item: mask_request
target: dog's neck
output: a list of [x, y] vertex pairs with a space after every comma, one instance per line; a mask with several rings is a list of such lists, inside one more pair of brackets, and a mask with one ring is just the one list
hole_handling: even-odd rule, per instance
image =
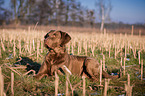
[[63, 45], [63, 47], [57, 47], [50, 50], [49, 51], [50, 53], [60, 55], [61, 54], [65, 54], [66, 53], [66, 49]]

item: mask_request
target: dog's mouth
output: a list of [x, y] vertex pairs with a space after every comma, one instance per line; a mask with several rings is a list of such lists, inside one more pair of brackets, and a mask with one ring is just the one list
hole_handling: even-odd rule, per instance
[[47, 43], [45, 39], [44, 41], [44, 45], [48, 50], [50, 47]]
[[43, 45], [49, 50], [52, 50], [52, 48], [51, 48], [46, 44]]

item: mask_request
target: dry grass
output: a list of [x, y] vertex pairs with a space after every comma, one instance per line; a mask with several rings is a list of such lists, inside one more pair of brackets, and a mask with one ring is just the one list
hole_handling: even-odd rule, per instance
[[[14, 70], [14, 64], [17, 62], [21, 62], [21, 60], [15, 60], [18, 58], [23, 57], [27, 57], [31, 59], [36, 63], [42, 63], [44, 57], [47, 52], [47, 49], [43, 47], [43, 42], [44, 36], [47, 32], [52, 29], [55, 30], [60, 30], [67, 32], [72, 38], [72, 39], [67, 45], [67, 47], [68, 53], [76, 55], [86, 55], [95, 58], [100, 62], [101, 59], [103, 62], [103, 70], [106, 70], [111, 73], [115, 73], [116, 71], [114, 70], [120, 70], [122, 71], [123, 66], [125, 66], [125, 71], [123, 72], [130, 74], [130, 82], [131, 84], [135, 83], [136, 84], [133, 93], [135, 96], [136, 94], [140, 95], [140, 93], [144, 93], [143, 89], [139, 91], [138, 88], [144, 84], [145, 84], [144, 80], [140, 81], [140, 77], [136, 77], [141, 74], [140, 73], [145, 74], [145, 68], [143, 65], [142, 68], [143, 72], [140, 72], [140, 66], [139, 63], [144, 63], [145, 59], [145, 36], [134, 35], [132, 36], [128, 34], [116, 34], [108, 33], [102, 34], [98, 32], [94, 29], [81, 28], [61, 27], [54, 27], [52, 26], [48, 27], [47, 31], [44, 31], [46, 27], [40, 26], [44, 30], [37, 30], [37, 26], [35, 29], [32, 26], [27, 29], [0, 29], [0, 39], [1, 44], [0, 49], [0, 65], [2, 68], [4, 74], [6, 95], [7, 94], [11, 94], [9, 86], [10, 80], [10, 73], [12, 69], [16, 74], [18, 71], [19, 75], [24, 74], [28, 71], [24, 70], [15, 68]], [[50, 81], [52, 82], [48, 82], [48, 79], [44, 79], [41, 81], [36, 81], [29, 77], [20, 76], [17, 74], [15, 75], [14, 90], [13, 94], [22, 94], [22, 93], [26, 95], [43, 95], [40, 93], [50, 94], [50, 93], [54, 94], [54, 86], [51, 85], [54, 84], [54, 80]], [[124, 83], [123, 85], [119, 85], [121, 80], [122, 81], [126, 81], [128, 76], [124, 75], [120, 75], [123, 76], [115, 83], [113, 83], [117, 81], [111, 81], [108, 86], [115, 86], [124, 87]], [[90, 90], [91, 87], [94, 83], [99, 85], [99, 83], [98, 82], [94, 82], [86, 81], [86, 94], [90, 94], [89, 92], [95, 91], [94, 89]], [[62, 77], [58, 79], [60, 79], [58, 91], [59, 92], [63, 93], [64, 91], [62, 90], [64, 87], [65, 82], [62, 81], [64, 81], [64, 77]], [[75, 81], [79, 79], [74, 79], [75, 78], [69, 77], [72, 78], [69, 82], [72, 82], [72, 86], [76, 84], [81, 81]], [[112, 94], [123, 94], [123, 92], [118, 93], [114, 90], [116, 89], [109, 89], [112, 90], [107, 93], [111, 95], [113, 91], [114, 93]], [[102, 81], [102, 86], [104, 83], [104, 81]], [[101, 91], [100, 92], [100, 94], [104, 94]], [[24, 66], [26, 66], [27, 62], [25, 63]], [[78, 92], [83, 93], [82, 91], [78, 91]], [[122, 58], [126, 58], [124, 59], [124, 63]], [[83, 88], [79, 85], [77, 91], [79, 87]], [[39, 86], [41, 88], [38, 90]], [[136, 72], [139, 72], [137, 75]], [[17, 89], [15, 88], [20, 88], [21, 89]]]

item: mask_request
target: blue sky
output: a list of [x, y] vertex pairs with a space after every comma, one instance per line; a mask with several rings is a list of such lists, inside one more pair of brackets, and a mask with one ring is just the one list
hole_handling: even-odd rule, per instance
[[[132, 24], [137, 23], [145, 23], [145, 0], [111, 0], [112, 8], [110, 15], [111, 19], [111, 21], [116, 22], [120, 22]], [[80, 5], [82, 5], [90, 9], [96, 9], [96, 8], [95, 4], [96, 0], [75, 0], [78, 1], [82, 4]], [[9, 3], [6, 3], [7, 5], [4, 6], [7, 7], [8, 7], [8, 4]], [[5, 0], [5, 1], [9, 2], [7, 1], [11, 1], [9, 0]]]
[[[145, 23], [145, 0], [111, 0], [112, 8], [112, 10], [110, 14], [111, 20], [112, 21], [116, 22], [120, 22], [120, 21], [122, 22], [131, 24], [136, 23]], [[83, 6], [85, 6], [90, 9], [96, 9], [95, 2], [97, 0], [79, 0]]]

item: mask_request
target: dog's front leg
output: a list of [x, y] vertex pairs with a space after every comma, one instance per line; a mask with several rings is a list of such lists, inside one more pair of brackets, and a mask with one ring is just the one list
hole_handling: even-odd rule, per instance
[[52, 65], [51, 66], [51, 75], [53, 75], [54, 71], [56, 71], [61, 67], [63, 66], [61, 65], [65, 65], [66, 61], [65, 63], [65, 60], [61, 60], [56, 62]]
[[38, 72], [34, 77], [38, 79], [40, 79], [44, 77], [45, 74], [45, 77], [48, 72], [46, 61], [44, 61], [40, 68]]

